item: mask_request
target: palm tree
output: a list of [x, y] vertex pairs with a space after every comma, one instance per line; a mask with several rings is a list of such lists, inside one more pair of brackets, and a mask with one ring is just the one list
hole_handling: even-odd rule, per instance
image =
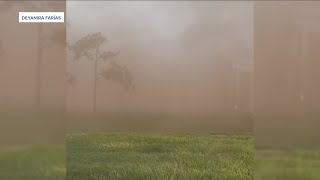
[[[126, 66], [122, 66], [110, 60], [119, 54], [119, 52], [114, 52], [103, 50], [102, 46], [107, 40], [101, 32], [96, 33], [92, 33], [85, 36], [80, 39], [72, 46], [69, 47], [74, 54], [74, 60], [78, 60], [81, 58], [85, 58], [85, 59], [94, 63], [94, 74], [93, 97], [93, 112], [96, 112], [96, 104], [97, 94], [96, 90], [97, 86], [97, 80], [102, 78], [116, 82], [122, 84], [125, 89], [129, 90], [134, 88], [133, 81], [133, 76], [129, 70]], [[98, 67], [100, 62], [104, 63], [108, 63], [109, 67], [108, 69], [105, 69], [99, 72]]]

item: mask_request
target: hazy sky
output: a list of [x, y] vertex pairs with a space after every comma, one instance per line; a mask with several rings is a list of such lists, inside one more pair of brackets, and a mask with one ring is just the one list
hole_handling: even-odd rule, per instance
[[[67, 36], [69, 42], [73, 42], [88, 33], [101, 32], [110, 40], [105, 47], [114, 50], [120, 50], [120, 55], [116, 60], [121, 64], [125, 64], [132, 70], [137, 88], [135, 92], [125, 93], [111, 83], [102, 80], [98, 82], [98, 109], [119, 110], [128, 110], [142, 111], [146, 110], [159, 111], [210, 111], [214, 109], [217, 102], [213, 99], [222, 95], [214, 91], [222, 88], [221, 82], [218, 83], [214, 81], [233, 81], [227, 77], [232, 75], [232, 71], [223, 74], [213, 69], [220, 69], [232, 61], [243, 61], [248, 62], [252, 61], [253, 43], [253, 2], [238, 1], [232, 2], [204, 1], [200, 2], [192, 1], [118, 1], [67, 1], [67, 15], [69, 24]], [[70, 104], [73, 108], [81, 108], [86, 109], [92, 106], [93, 65], [84, 61], [75, 63], [70, 63], [67, 68], [78, 77], [77, 87], [70, 89], [68, 97]]]

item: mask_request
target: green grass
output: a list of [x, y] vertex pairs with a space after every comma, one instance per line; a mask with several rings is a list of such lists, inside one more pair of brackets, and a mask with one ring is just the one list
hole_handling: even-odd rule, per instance
[[260, 180], [279, 180], [277, 179], [284, 180], [320, 180], [320, 150], [264, 150], [262, 151], [256, 151], [255, 163], [255, 179]]
[[55, 146], [25, 146], [21, 147], [0, 147], [0, 179], [3, 180], [65, 180], [66, 176], [65, 147]]
[[253, 140], [250, 136], [224, 136], [202, 135], [149, 135], [127, 134], [76, 134], [67, 136], [67, 176], [68, 180], [87, 180], [122, 179], [126, 180], [135, 179], [150, 179], [155, 180], [159, 179], [163, 180], [168, 179], [180, 179], [237, 180], [247, 180], [253, 178], [253, 159], [254, 155]]
[[66, 162], [65, 146], [40, 146], [0, 147], [0, 180], [62, 180], [66, 179], [87, 180], [120, 179], [207, 179], [227, 180], [240, 179], [248, 180], [252, 179], [261, 180], [320, 180], [320, 149], [282, 150], [268, 149], [254, 151], [252, 136], [243, 136], [229, 135], [225, 136], [211, 135], [177, 135], [107, 134], [74, 134], [67, 136], [67, 167]]

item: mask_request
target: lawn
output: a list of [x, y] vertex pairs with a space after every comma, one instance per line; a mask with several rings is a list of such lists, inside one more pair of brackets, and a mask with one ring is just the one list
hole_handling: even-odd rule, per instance
[[211, 180], [215, 179], [224, 180], [246, 180], [253, 179], [253, 165], [254, 157], [253, 138], [250, 136], [236, 136], [230, 135], [226, 136], [208, 135], [159, 135], [151, 134], [147, 135], [137, 134], [73, 134], [67, 136], [67, 180], [85, 180], [124, 179], [126, 180], [135, 179], [139, 180], [144, 179], [160, 180], [171, 179], [206, 179]]
[[[66, 120], [66, 125], [63, 118], [45, 114], [35, 118], [33, 114], [29, 116], [22, 115], [16, 116], [6, 114], [5, 118], [0, 118], [6, 120], [0, 128], [2, 134], [0, 144], [0, 180], [62, 180], [67, 178], [68, 180], [141, 179], [174, 179], [247, 180], [320, 180], [320, 148], [281, 150], [261, 148], [265, 145], [284, 146], [283, 142], [296, 142], [298, 138], [310, 140], [304, 144], [316, 146], [318, 138], [304, 138], [314, 134], [309, 132], [303, 133], [292, 128], [292, 132], [300, 132], [293, 136], [284, 136], [281, 132], [284, 128], [278, 128], [272, 127], [268, 129], [264, 123], [253, 137], [253, 120], [244, 114], [239, 119], [237, 114], [227, 116], [223, 114], [213, 115], [183, 115], [136, 113], [105, 113], [93, 115], [89, 114], [72, 115]], [[48, 143], [53, 144], [64, 140], [65, 131], [64, 124], [70, 134], [66, 136], [67, 150], [64, 145], [36, 146], [14, 146], [18, 144]], [[267, 132], [268, 136], [259, 136], [258, 132]], [[113, 134], [107, 133], [94, 133], [97, 132], [113, 132]], [[47, 121], [42, 121], [44, 116]], [[28, 117], [26, 122], [24, 117]]]
[[0, 147], [0, 179], [3, 180], [66, 180], [66, 164], [65, 147], [59, 146], [46, 146], [30, 146], [12, 147]]
[[260, 180], [320, 180], [320, 150], [313, 149], [306, 150], [298, 149], [296, 150], [257, 150], [255, 160], [255, 179]]
[[67, 135], [67, 149], [62, 146], [13, 146], [0, 148], [0, 180], [65, 180], [67, 175], [67, 180], [139, 179], [180, 179], [245, 180], [316, 180], [320, 179], [320, 149], [277, 150], [273, 149], [254, 150], [252, 136], [240, 135], [205, 135], [169, 134], [165, 135], [147, 134], [104, 134], [93, 133], [89, 134], [73, 134]]

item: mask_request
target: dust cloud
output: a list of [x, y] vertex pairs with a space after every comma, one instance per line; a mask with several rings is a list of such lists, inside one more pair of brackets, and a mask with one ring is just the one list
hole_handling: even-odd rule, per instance
[[319, 79], [319, 52], [316, 48], [320, 45], [320, 25], [318, 21], [320, 14], [318, 10], [320, 6], [320, 2], [295, 2], [255, 2], [254, 12], [254, 34], [255, 92], [255, 112], [256, 118], [254, 119], [256, 147], [269, 147], [284, 148], [293, 146], [319, 148], [320, 143], [319, 139], [320, 135], [318, 130], [320, 126], [319, 118], [320, 98], [319, 90], [320, 86]]
[[[318, 148], [319, 144], [320, 76], [319, 65], [320, 23], [319, 2], [236, 1], [232, 2], [216, 1], [159, 1], [106, 1], [30, 2], [0, 1], [0, 124], [0, 145], [63, 143], [65, 133], [98, 131], [109, 132], [185, 132], [249, 134], [254, 133], [256, 149], [299, 147]], [[67, 24], [18, 24], [18, 11], [66, 11]], [[94, 49], [99, 45], [105, 56], [112, 56], [109, 62], [97, 62], [95, 57], [100, 51], [92, 51], [92, 58], [84, 51], [87, 47]], [[82, 57], [74, 58], [79, 51]], [[107, 41], [102, 44], [103, 36]]]
[[[69, 1], [68, 6], [68, 20], [69, 24], [67, 35], [68, 42], [72, 44], [82, 37], [89, 33], [102, 32], [108, 40], [104, 47], [109, 50], [120, 51], [119, 55], [112, 60], [126, 66], [131, 70], [134, 78], [135, 87], [134, 91], [127, 92], [118, 84], [102, 79], [97, 81], [97, 111], [102, 112], [108, 111], [115, 112], [178, 112], [182, 113], [191, 112], [199, 113], [224, 112], [252, 112], [251, 88], [253, 67], [253, 2], [247, 2], [148, 2], [144, 1], [126, 2], [101, 1], [87, 2]], [[74, 74], [77, 81], [76, 85], [68, 87], [67, 103], [69, 111], [81, 111], [88, 112], [92, 111], [94, 64], [83, 59], [77, 62], [73, 62], [70, 54], [67, 69]], [[99, 68], [103, 69], [103, 64]]]
[[65, 124], [63, 114], [65, 111], [66, 86], [65, 75], [66, 50], [65, 45], [66, 37], [65, 32], [66, 24], [45, 24], [19, 23], [19, 12], [28, 11], [65, 11], [66, 7], [66, 3], [62, 1], [58, 2], [20, 1], [0, 1], [0, 21], [1, 25], [0, 32], [1, 49], [0, 62], [0, 135], [0, 145], [7, 145], [38, 144], [63, 143], [65, 134]]

